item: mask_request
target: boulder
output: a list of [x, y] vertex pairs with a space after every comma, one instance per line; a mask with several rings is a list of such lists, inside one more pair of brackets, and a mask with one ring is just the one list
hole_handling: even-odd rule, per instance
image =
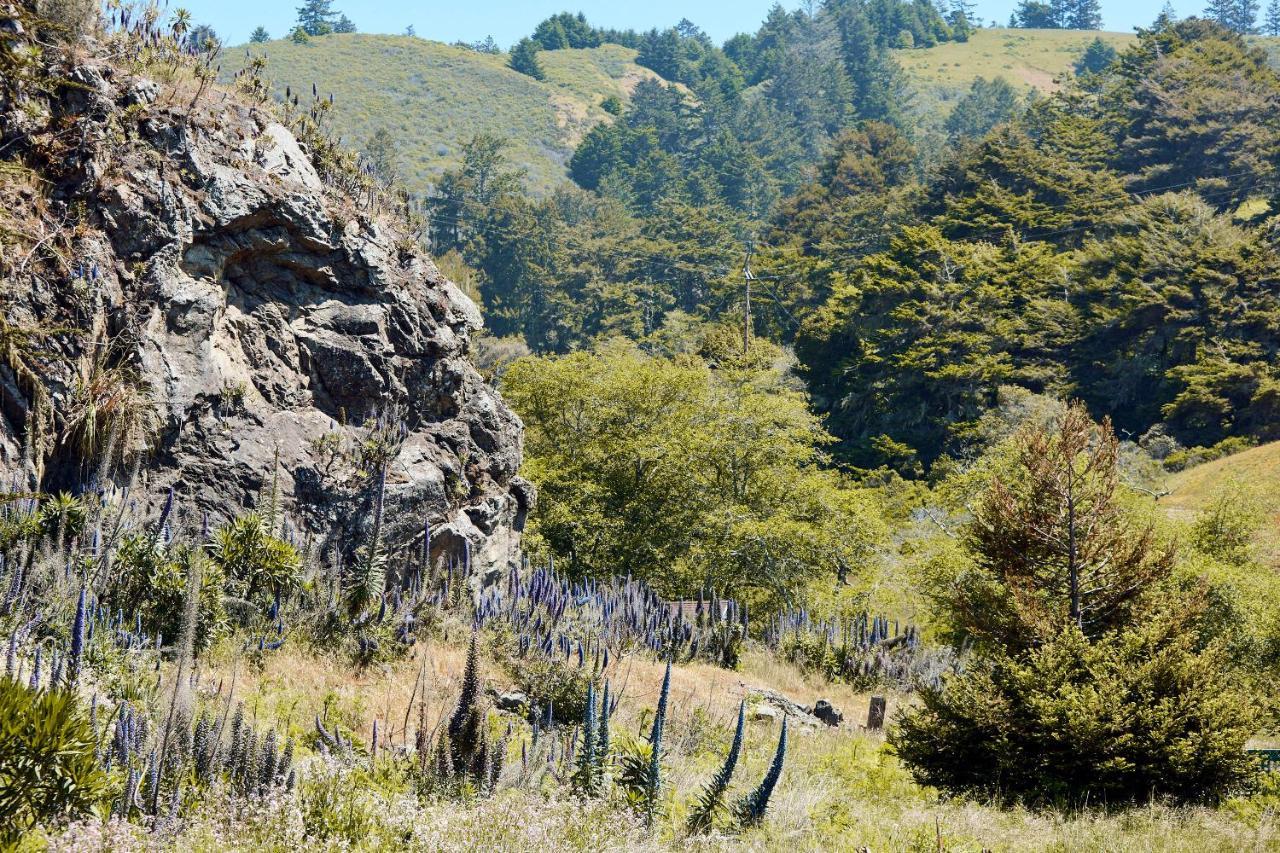
[[525, 693], [518, 691], [510, 691], [500, 694], [497, 698], [495, 705], [498, 710], [513, 713], [522, 713], [526, 711], [528, 707], [528, 699]]
[[811, 712], [813, 716], [825, 724], [832, 727], [839, 726], [843, 719], [843, 715], [828, 701], [824, 699], [820, 699], [815, 704]]

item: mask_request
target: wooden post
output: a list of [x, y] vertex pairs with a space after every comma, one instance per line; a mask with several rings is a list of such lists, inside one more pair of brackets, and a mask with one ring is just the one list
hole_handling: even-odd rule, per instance
[[882, 696], [871, 696], [866, 728], [869, 730], [878, 730], [883, 728], [886, 710], [886, 698]]

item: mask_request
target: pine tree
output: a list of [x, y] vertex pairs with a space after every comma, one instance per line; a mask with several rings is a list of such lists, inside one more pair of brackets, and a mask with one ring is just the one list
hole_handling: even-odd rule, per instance
[[1270, 0], [1266, 12], [1264, 24], [1262, 29], [1265, 34], [1273, 37], [1280, 36], [1280, 0]]
[[297, 26], [309, 36], [316, 36], [330, 33], [334, 30], [333, 19], [336, 14], [332, 8], [332, 0], [305, 0], [302, 6], [297, 7]]
[[250, 37], [250, 43], [264, 43], [270, 41], [270, 36], [267, 30], [263, 26], [258, 26], [253, 32]]
[[1204, 12], [1204, 16], [1238, 33], [1247, 34], [1254, 31], [1258, 10], [1258, 0], [1211, 0]]
[[1100, 29], [1102, 25], [1102, 20], [1100, 4], [1100, 0], [1076, 0], [1068, 4], [1063, 26], [1069, 29], [1087, 30], [1092, 29]]
[[509, 64], [512, 69], [538, 80], [545, 80], [545, 73], [537, 57], [538, 45], [527, 37], [520, 40], [511, 50]]
[[356, 33], [357, 29], [355, 25], [346, 14], [342, 14], [334, 25], [333, 30], [334, 33]]

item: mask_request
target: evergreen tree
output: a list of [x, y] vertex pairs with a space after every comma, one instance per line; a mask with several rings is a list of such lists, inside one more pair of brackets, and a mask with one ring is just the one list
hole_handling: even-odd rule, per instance
[[258, 26], [253, 32], [250, 37], [250, 43], [264, 43], [270, 41], [270, 36], [267, 30], [263, 26]]
[[1023, 0], [1012, 15], [1010, 24], [1012, 27], [1037, 29], [1058, 28], [1062, 26], [1058, 10], [1055, 6], [1040, 0]]
[[327, 34], [333, 31], [334, 19], [336, 14], [332, 8], [332, 0], [304, 0], [303, 5], [297, 8], [297, 26], [309, 36], [315, 36]]
[[1043, 803], [1090, 800], [1123, 803], [1167, 796], [1182, 801], [1212, 800], [1248, 781], [1255, 770], [1242, 751], [1256, 724], [1256, 707], [1229, 664], [1231, 627], [1215, 615], [1214, 594], [1207, 579], [1179, 579], [1171, 546], [1161, 544], [1150, 523], [1126, 507], [1119, 484], [1119, 442], [1108, 423], [1095, 425], [1079, 403], [1071, 405], [1053, 427], [1024, 427], [977, 506], [963, 541], [973, 562], [941, 585], [938, 600], [948, 607], [952, 634], [975, 640], [974, 655], [963, 672], [920, 690], [921, 704], [903, 713], [889, 735], [890, 744], [920, 782], [955, 792], [985, 792], [1007, 799]]
[[371, 136], [365, 148], [365, 155], [375, 175], [385, 183], [390, 184], [396, 180], [398, 173], [396, 165], [396, 158], [398, 147], [392, 134], [384, 127], [380, 127]]
[[1254, 33], [1259, 5], [1258, 0], [1211, 0], [1204, 12], [1204, 16], [1240, 34]]
[[1266, 35], [1274, 37], [1280, 36], [1280, 0], [1270, 0], [1266, 10], [1265, 19], [1262, 30]]
[[353, 33], [357, 32], [356, 25], [351, 21], [347, 15], [342, 14], [333, 26], [333, 33]]
[[1071, 0], [1066, 7], [1066, 15], [1062, 23], [1063, 26], [1069, 29], [1087, 30], [1092, 29], [1101, 29], [1102, 23], [1100, 0]]
[[1074, 71], [1077, 76], [1100, 73], [1104, 70], [1115, 60], [1117, 53], [1115, 49], [1101, 39], [1101, 37], [1096, 37], [1086, 48], [1082, 55], [1074, 64]]
[[997, 77], [990, 81], [978, 76], [971, 85], [970, 90], [957, 104], [944, 125], [952, 143], [981, 137], [994, 127], [1012, 118], [1019, 112], [1020, 100], [1016, 91], [1003, 77]]
[[537, 58], [538, 44], [531, 39], [526, 37], [520, 40], [511, 50], [509, 64], [512, 69], [538, 80], [545, 80], [545, 72]]

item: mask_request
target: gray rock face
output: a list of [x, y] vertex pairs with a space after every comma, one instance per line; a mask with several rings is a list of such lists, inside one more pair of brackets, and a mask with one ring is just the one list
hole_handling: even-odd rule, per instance
[[[77, 80], [91, 81], [61, 103], [48, 103], [51, 122], [75, 123], [84, 142], [65, 163], [49, 165], [57, 208], [89, 211], [76, 239], [78, 277], [72, 285], [36, 276], [6, 309], [12, 322], [66, 323], [85, 331], [60, 359], [51, 360], [46, 379], [57, 421], [74, 405], [76, 360], [86, 359], [94, 328], [117, 362], [131, 367], [147, 389], [160, 425], [141, 463], [147, 493], [153, 501], [171, 485], [191, 517], [206, 511], [215, 523], [257, 505], [270, 489], [277, 453], [279, 492], [297, 530], [320, 549], [349, 554], [366, 539], [378, 457], [387, 459], [385, 528], [389, 544], [410, 546], [429, 522], [436, 560], [470, 551], [473, 565], [485, 570], [515, 560], [533, 489], [515, 475], [521, 459], [521, 423], [468, 361], [469, 342], [482, 322], [476, 306], [440, 273], [393, 216], [327, 186], [292, 133], [263, 110], [214, 91], [194, 110], [151, 80], [129, 78], [107, 65], [76, 68]], [[0, 466], [18, 467], [30, 398], [6, 366], [0, 372]], [[51, 455], [44, 488], [84, 486], [84, 465], [62, 448]], [[32, 122], [30, 109], [0, 111], [0, 141], [21, 140]]]

